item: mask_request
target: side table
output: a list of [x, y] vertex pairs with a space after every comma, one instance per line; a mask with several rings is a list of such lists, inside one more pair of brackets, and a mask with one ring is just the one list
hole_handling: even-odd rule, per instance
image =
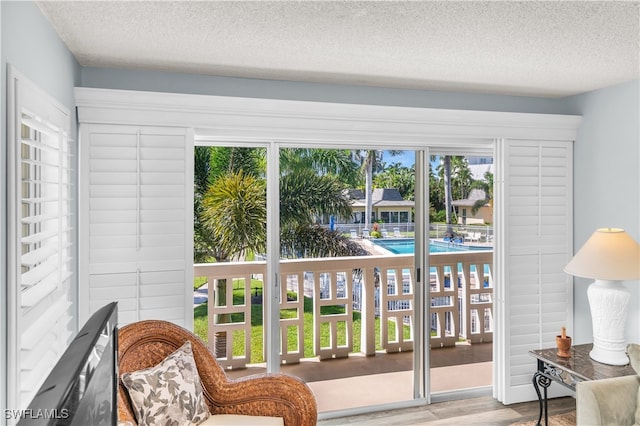
[[597, 380], [636, 374], [631, 365], [619, 366], [614, 366], [601, 363], [590, 358], [589, 353], [592, 348], [592, 344], [574, 345], [570, 351], [571, 357], [565, 358], [557, 356], [557, 347], [530, 351], [529, 354], [537, 359], [537, 370], [534, 374], [532, 381], [538, 397], [540, 406], [539, 417], [536, 425], [541, 426], [541, 421], [544, 413], [545, 426], [548, 425], [547, 396], [547, 390], [553, 381], [575, 391], [577, 383], [582, 381]]

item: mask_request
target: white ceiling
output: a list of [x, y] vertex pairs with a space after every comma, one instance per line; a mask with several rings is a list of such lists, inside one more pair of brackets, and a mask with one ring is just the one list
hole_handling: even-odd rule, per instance
[[639, 78], [640, 74], [640, 1], [524, 1], [410, 1], [355, 2], [349, 1], [183, 1], [42, 1], [36, 2], [82, 66], [156, 70], [238, 77], [487, 93], [556, 97], [580, 93]]

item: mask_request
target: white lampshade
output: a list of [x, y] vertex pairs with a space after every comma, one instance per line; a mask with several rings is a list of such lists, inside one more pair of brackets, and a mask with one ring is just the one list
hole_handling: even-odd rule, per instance
[[576, 276], [602, 280], [635, 280], [640, 279], [640, 245], [631, 238], [624, 230], [617, 228], [602, 228], [595, 231], [587, 241], [564, 268], [566, 273]]

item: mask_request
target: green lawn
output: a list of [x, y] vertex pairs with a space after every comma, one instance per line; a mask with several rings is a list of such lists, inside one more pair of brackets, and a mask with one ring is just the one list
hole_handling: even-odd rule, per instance
[[194, 290], [196, 290], [203, 286], [207, 281], [207, 278], [205, 277], [195, 277], [194, 280]]
[[[264, 362], [263, 353], [263, 337], [262, 304], [252, 304], [251, 309], [251, 363], [257, 363]], [[313, 299], [305, 297], [304, 302], [304, 357], [313, 357]], [[205, 342], [208, 340], [207, 335], [208, 326], [207, 319], [207, 305], [206, 303], [194, 309], [194, 330]], [[360, 352], [361, 313], [353, 312], [354, 352]], [[242, 355], [244, 351], [244, 340], [243, 332], [237, 331], [234, 337], [234, 355]], [[344, 307], [336, 306], [322, 307], [322, 315], [344, 313]], [[376, 317], [375, 324], [376, 349], [381, 351], [380, 338], [380, 320]], [[297, 342], [297, 334], [292, 326], [288, 338], [290, 349], [295, 349]], [[244, 297], [244, 291], [237, 288], [234, 292], [234, 303], [242, 304]], [[329, 336], [328, 329], [321, 331], [321, 343], [322, 347], [329, 346]], [[281, 318], [295, 317], [295, 310], [281, 310]], [[231, 322], [241, 322], [245, 320], [241, 315], [234, 314], [231, 318]], [[339, 324], [338, 331], [339, 336], [344, 336], [345, 322]], [[390, 321], [390, 340], [395, 339], [395, 328]], [[405, 339], [410, 339], [410, 330], [408, 326], [404, 326]], [[263, 282], [255, 280], [252, 283], [252, 288], [261, 287]], [[346, 344], [346, 341], [339, 341], [339, 344]]]

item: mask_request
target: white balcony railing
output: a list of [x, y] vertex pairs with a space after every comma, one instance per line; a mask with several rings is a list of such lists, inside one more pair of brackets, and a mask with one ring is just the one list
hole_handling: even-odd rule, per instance
[[[414, 335], [414, 255], [370, 256], [284, 260], [281, 262], [282, 290], [280, 306], [281, 362], [297, 364], [304, 355], [305, 328], [304, 323], [304, 298], [311, 298], [313, 307], [313, 355], [323, 359], [346, 357], [353, 351], [354, 335], [353, 311], [360, 311], [360, 353], [376, 355], [375, 317], [380, 317], [379, 345], [387, 352], [413, 351]], [[474, 343], [493, 341], [493, 304], [492, 251], [451, 252], [430, 254], [431, 348], [453, 346], [460, 338]], [[194, 276], [207, 278], [209, 284], [208, 325], [208, 343], [225, 368], [244, 368], [251, 360], [251, 302], [263, 303], [260, 288], [252, 285], [252, 279], [260, 281], [265, 287], [266, 265], [264, 261], [244, 262], [201, 264], [194, 265]], [[241, 340], [236, 346], [234, 354], [234, 340]]]

